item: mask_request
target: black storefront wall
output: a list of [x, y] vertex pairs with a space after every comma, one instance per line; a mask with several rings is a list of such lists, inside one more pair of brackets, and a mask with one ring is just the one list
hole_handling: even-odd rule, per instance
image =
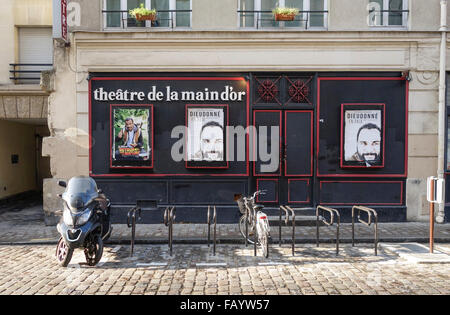
[[[377, 208], [382, 221], [406, 221], [405, 192], [406, 187], [407, 109], [407, 82], [394, 73], [382, 74], [368, 74], [266, 73], [250, 74], [165, 74], [90, 74], [90, 133], [91, 137], [90, 174], [110, 197], [124, 218], [128, 209], [138, 199], [157, 200], [161, 209], [145, 218], [145, 222], [160, 222], [165, 205], [177, 205], [177, 222], [205, 222], [207, 205], [217, 205], [219, 222], [236, 223], [239, 215], [233, 199], [235, 193], [249, 193], [257, 189], [267, 189], [269, 193], [258, 201], [265, 205], [268, 213], [277, 213], [278, 204], [288, 204], [295, 207], [313, 207], [320, 203], [341, 209], [344, 221], [348, 221], [351, 205], [364, 204]], [[234, 141], [234, 158], [224, 164], [175, 162], [171, 157], [172, 146], [180, 139], [170, 137], [173, 127], [188, 125], [187, 113], [190, 108], [206, 107], [219, 109], [224, 113], [226, 124], [232, 126], [255, 126], [257, 131], [263, 126], [276, 127], [279, 132], [279, 167], [268, 173], [260, 173], [260, 154], [255, 162], [249, 160], [254, 146], [246, 137], [245, 161], [237, 161], [238, 141]], [[342, 104], [383, 104], [383, 165], [379, 167], [341, 167], [342, 138]], [[153, 150], [146, 163], [138, 163], [129, 167], [117, 162], [112, 162], [114, 130], [111, 123], [116, 108], [148, 109], [149, 143]], [[108, 100], [100, 98], [100, 89], [104, 92], [116, 91], [143, 92], [140, 99], [131, 100]], [[227, 88], [242, 95], [241, 100], [220, 97]], [[181, 100], [181, 94], [188, 91], [203, 94], [195, 99]], [[148, 92], [161, 92], [159, 100], [148, 100]], [[219, 99], [208, 98], [205, 92], [218, 91]], [[270, 127], [265, 144], [272, 150]], [[230, 139], [225, 137], [225, 154], [229, 154]], [[173, 92], [179, 98], [167, 99], [168, 91]]]
[[[407, 161], [408, 100], [408, 84], [406, 80], [400, 77], [354, 77], [350, 76], [341, 77], [320, 77], [318, 85], [317, 123], [316, 158], [316, 175], [318, 179], [317, 188], [319, 196], [317, 202], [321, 204], [341, 207], [347, 220], [350, 216], [351, 206], [357, 204], [367, 205], [376, 208], [382, 221], [406, 221], [405, 197], [406, 193]], [[342, 167], [343, 119], [343, 110], [346, 106], [352, 108], [359, 107], [370, 110], [377, 106], [383, 109], [383, 121], [381, 151], [383, 161], [379, 167]]]

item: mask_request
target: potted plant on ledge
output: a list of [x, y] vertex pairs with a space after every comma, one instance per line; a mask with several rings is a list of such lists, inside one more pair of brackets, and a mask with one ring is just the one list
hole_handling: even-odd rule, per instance
[[275, 18], [275, 21], [292, 21], [294, 20], [296, 15], [298, 15], [299, 11], [297, 8], [291, 8], [277, 7], [272, 11]]
[[144, 7], [144, 4], [141, 3], [139, 8], [135, 8], [129, 11], [129, 14], [133, 17], [138, 21], [146, 21], [144, 20], [155, 21], [156, 19], [156, 10], [154, 9], [151, 10]]

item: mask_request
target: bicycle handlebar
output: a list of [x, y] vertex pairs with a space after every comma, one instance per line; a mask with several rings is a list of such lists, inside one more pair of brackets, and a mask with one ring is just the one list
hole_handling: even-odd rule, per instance
[[258, 195], [265, 195], [267, 190], [257, 190], [259, 191], [255, 191], [255, 193], [253, 195], [252, 199], [256, 199], [254, 198]]

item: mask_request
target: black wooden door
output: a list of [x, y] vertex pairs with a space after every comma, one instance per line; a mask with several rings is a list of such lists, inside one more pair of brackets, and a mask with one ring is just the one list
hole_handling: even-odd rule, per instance
[[267, 190], [266, 195], [259, 197], [257, 201], [268, 206], [287, 205], [298, 207], [306, 207], [312, 205], [313, 201], [312, 195], [313, 191], [313, 137], [314, 133], [313, 126], [313, 119], [314, 115], [312, 110], [254, 110], [253, 115], [256, 136], [254, 140], [253, 151], [256, 158], [253, 171], [256, 189], [262, 189]]

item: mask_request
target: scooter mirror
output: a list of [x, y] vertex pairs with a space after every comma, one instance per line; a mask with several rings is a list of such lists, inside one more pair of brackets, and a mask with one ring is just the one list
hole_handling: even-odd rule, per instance
[[65, 181], [58, 181], [58, 185], [62, 187], [67, 187], [67, 185]]

